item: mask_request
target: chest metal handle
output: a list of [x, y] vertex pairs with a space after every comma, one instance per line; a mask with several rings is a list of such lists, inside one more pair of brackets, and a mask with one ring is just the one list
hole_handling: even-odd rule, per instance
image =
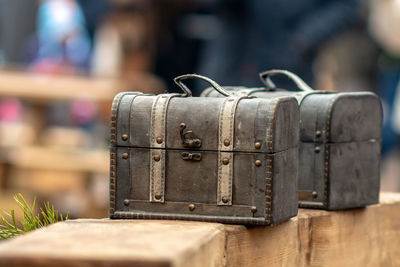
[[222, 87], [214, 81], [207, 77], [201, 75], [195, 74], [186, 74], [184, 75], [178, 76], [174, 78], [174, 82], [184, 91], [184, 95], [183, 93], [182, 96], [191, 96], [192, 94], [191, 90], [182, 82], [182, 80], [192, 78], [196, 78], [207, 82], [217, 91], [221, 94], [225, 96], [230, 96], [230, 94]]
[[300, 77], [293, 73], [286, 70], [269, 70], [267, 71], [261, 72], [259, 75], [261, 80], [266, 86], [267, 88], [272, 89], [276, 88], [275, 84], [272, 81], [270, 77], [272, 76], [279, 75], [283, 75], [287, 77], [293, 81], [301, 91], [309, 92], [314, 90], [303, 81]]

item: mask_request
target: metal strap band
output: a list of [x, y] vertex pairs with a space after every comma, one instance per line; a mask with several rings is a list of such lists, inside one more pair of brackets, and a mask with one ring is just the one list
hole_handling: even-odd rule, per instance
[[319, 94], [322, 92], [320, 91], [315, 91], [311, 92], [307, 91], [308, 92], [300, 92], [295, 94], [294, 96], [297, 100], [299, 106], [300, 106], [303, 100], [308, 96], [312, 94]]
[[217, 205], [232, 205], [232, 194], [233, 172], [233, 155], [234, 131], [235, 124], [234, 124], [236, 109], [239, 101], [248, 96], [232, 96], [224, 100], [219, 113], [218, 146], [218, 178], [217, 201]]
[[150, 138], [150, 174], [150, 202], [164, 202], [165, 176], [165, 163], [166, 155], [165, 151], [166, 135], [166, 116], [168, 104], [171, 98], [179, 94], [161, 94], [163, 95], [158, 95], [153, 103], [151, 111]]

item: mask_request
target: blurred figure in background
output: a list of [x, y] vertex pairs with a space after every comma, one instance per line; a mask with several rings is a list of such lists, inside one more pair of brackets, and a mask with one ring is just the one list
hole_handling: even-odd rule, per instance
[[[215, 1], [215, 12], [220, 19], [221, 27], [220, 34], [215, 38], [207, 42], [200, 56], [200, 64], [198, 68], [198, 73], [208, 76], [225, 85], [235, 85], [260, 86], [256, 74], [261, 71], [274, 68], [288, 69], [300, 75], [306, 82], [311, 83], [313, 79], [312, 66], [318, 48], [325, 42], [347, 27], [357, 16], [359, 0], [327, 0], [323, 1], [313, 0], [290, 1], [284, 0], [252, 0], [246, 1], [237, 0], [233, 1]], [[285, 80], [279, 80], [279, 85], [289, 87], [294, 86]], [[200, 94], [201, 89], [194, 93]]]
[[76, 70], [81, 71], [89, 69], [91, 46], [88, 33], [86, 29], [85, 20], [81, 9], [75, 1], [71, 0], [45, 0], [40, 5], [37, 20], [37, 27], [38, 49], [36, 57], [32, 64], [33, 71], [48, 72], [58, 72], [61, 68], [64, 72], [67, 68], [72, 72]]

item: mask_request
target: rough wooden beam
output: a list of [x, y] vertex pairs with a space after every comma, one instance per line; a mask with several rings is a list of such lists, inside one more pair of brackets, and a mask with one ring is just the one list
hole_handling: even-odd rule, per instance
[[229, 266], [264, 266], [268, 261], [268, 266], [400, 266], [400, 194], [382, 193], [380, 205], [375, 205], [364, 208], [344, 211], [337, 211], [333, 212], [301, 209], [298, 216], [285, 223], [273, 227], [265, 228], [256, 227], [252, 228], [247, 228], [243, 226], [226, 226], [227, 236], [227, 255]]
[[129, 265], [140, 266], [400, 266], [400, 194], [387, 194], [382, 194], [380, 204], [361, 209], [335, 212], [312, 210], [301, 210], [298, 216], [282, 224], [272, 227], [252, 227], [225, 225], [220, 224], [177, 221], [154, 221], [136, 220], [132, 221], [88, 220], [78, 220], [59, 223], [12, 240], [0, 243], [0, 266], [18, 266], [26, 264], [41, 266], [61, 265], [66, 266], [93, 266], [102, 265], [125, 266]]
[[222, 266], [224, 242], [223, 225], [191, 222], [159, 221], [88, 220], [84, 220], [75, 220], [56, 224], [19, 238], [0, 244], [0, 266], [7, 266], [29, 264], [34, 266], [77, 265], [81, 264], [95, 266], [100, 263], [107, 264], [145, 266]]

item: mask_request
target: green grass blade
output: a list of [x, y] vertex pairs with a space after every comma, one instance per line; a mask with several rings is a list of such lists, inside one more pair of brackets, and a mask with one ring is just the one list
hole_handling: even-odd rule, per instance
[[[1, 212], [11, 219], [11, 223], [0, 213], [0, 238], [5, 239], [13, 237], [36, 229], [59, 221], [68, 220], [69, 218], [69, 211], [65, 218], [48, 202], [43, 203], [44, 210], [42, 207], [39, 212], [36, 216], [34, 213], [36, 203], [36, 199], [35, 197], [31, 206], [27, 203], [23, 196], [20, 193], [16, 195], [15, 194], [14, 199], [19, 207], [23, 213], [23, 221], [18, 221], [15, 216], [15, 211], [13, 210], [9, 213], [3, 211]], [[22, 225], [22, 229], [17, 226]]]

